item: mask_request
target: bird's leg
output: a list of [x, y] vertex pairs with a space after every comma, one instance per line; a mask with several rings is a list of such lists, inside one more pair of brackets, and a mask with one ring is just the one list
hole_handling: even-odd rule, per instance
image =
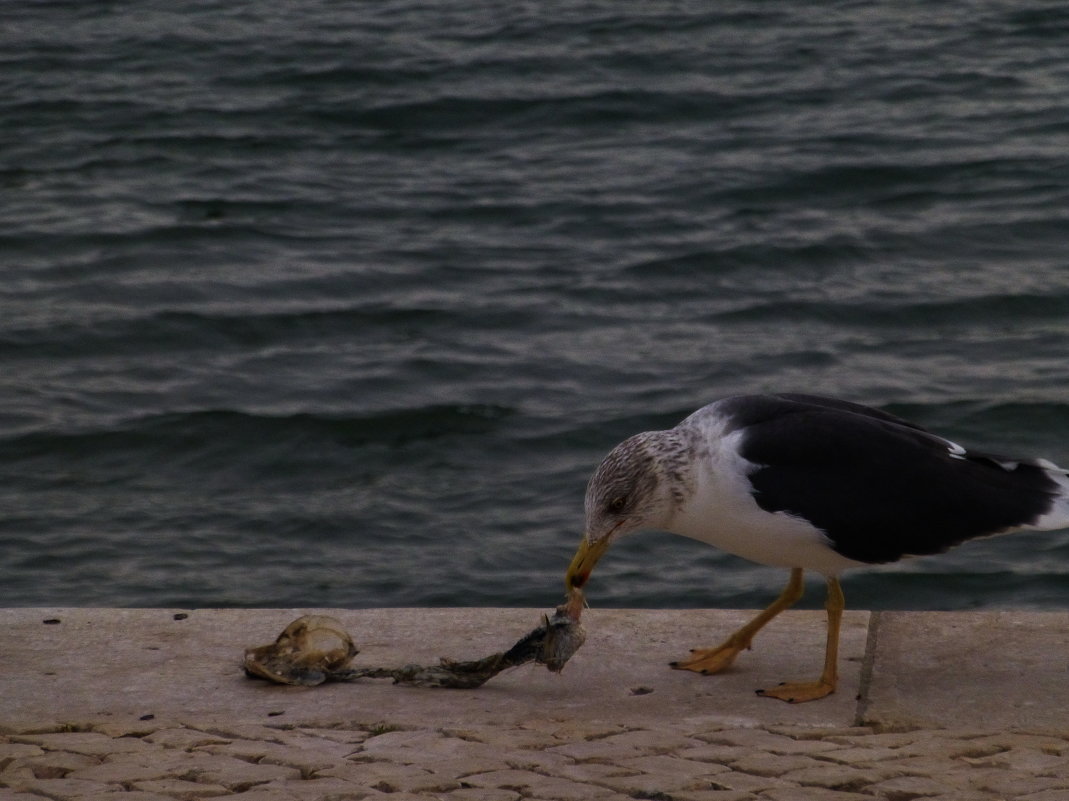
[[767, 608], [749, 622], [733, 633], [721, 644], [712, 648], [692, 649], [690, 658], [671, 663], [671, 667], [707, 674], [716, 673], [730, 666], [740, 652], [750, 648], [753, 636], [777, 615], [797, 602], [804, 594], [803, 570], [799, 568], [792, 568], [788, 583], [777, 599]]
[[758, 690], [756, 694], [766, 697], [776, 698], [792, 703], [814, 700], [827, 696], [835, 691], [837, 682], [837, 666], [839, 637], [841, 622], [845, 601], [839, 581], [835, 578], [828, 578], [826, 607], [828, 622], [828, 628], [824, 668], [820, 678], [812, 682], [784, 683], [768, 689]]

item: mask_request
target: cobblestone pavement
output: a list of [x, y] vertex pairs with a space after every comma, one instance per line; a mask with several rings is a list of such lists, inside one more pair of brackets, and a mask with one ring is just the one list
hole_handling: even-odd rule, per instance
[[132, 801], [211, 799], [270, 801], [353, 799], [476, 801], [568, 801], [572, 799], [678, 801], [866, 801], [871, 799], [953, 801], [1012, 799], [1019, 801], [1064, 801], [1069, 798], [1069, 734], [932, 730], [881, 733], [869, 728], [818, 729], [795, 727], [735, 728], [630, 727], [558, 721], [494, 727], [401, 728], [385, 723], [367, 727], [316, 728], [245, 725], [171, 725], [147, 721], [131, 726], [105, 724], [77, 731], [51, 729], [0, 734], [0, 800], [25, 801], [123, 798]]

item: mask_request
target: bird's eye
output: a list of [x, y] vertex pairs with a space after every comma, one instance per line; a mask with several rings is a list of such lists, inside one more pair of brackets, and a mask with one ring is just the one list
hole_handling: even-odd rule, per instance
[[627, 499], [623, 495], [618, 497], [614, 498], [609, 502], [608, 507], [609, 511], [616, 513], [623, 511], [627, 503]]

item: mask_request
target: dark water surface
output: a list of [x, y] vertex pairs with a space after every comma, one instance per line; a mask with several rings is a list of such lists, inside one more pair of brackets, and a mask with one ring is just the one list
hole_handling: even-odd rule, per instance
[[[0, 35], [0, 605], [553, 605], [579, 534], [584, 483], [603, 453], [632, 432], [670, 425], [707, 401], [739, 392], [797, 390], [839, 395], [902, 414], [967, 444], [1069, 463], [1069, 8], [1061, 1], [951, 4], [619, 2], [124, 2], [7, 4]], [[1069, 607], [1069, 534], [1052, 532], [976, 542], [950, 554], [847, 577], [847, 603], [860, 608]], [[591, 603], [620, 606], [758, 606], [771, 598], [785, 577], [680, 538], [649, 533], [618, 544], [591, 583]]]

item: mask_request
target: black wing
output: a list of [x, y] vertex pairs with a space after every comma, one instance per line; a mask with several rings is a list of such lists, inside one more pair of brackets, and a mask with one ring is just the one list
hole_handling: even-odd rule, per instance
[[733, 399], [737, 409], [729, 410], [737, 426], [744, 429], [740, 455], [758, 467], [749, 477], [757, 504], [768, 512], [786, 512], [803, 518], [828, 534], [836, 551], [849, 558], [870, 563], [892, 562], [904, 556], [939, 553], [966, 540], [1033, 524], [1051, 508], [1060, 487], [1042, 467], [1029, 462], [967, 452], [920, 427], [868, 407], [825, 398], [793, 395]]

